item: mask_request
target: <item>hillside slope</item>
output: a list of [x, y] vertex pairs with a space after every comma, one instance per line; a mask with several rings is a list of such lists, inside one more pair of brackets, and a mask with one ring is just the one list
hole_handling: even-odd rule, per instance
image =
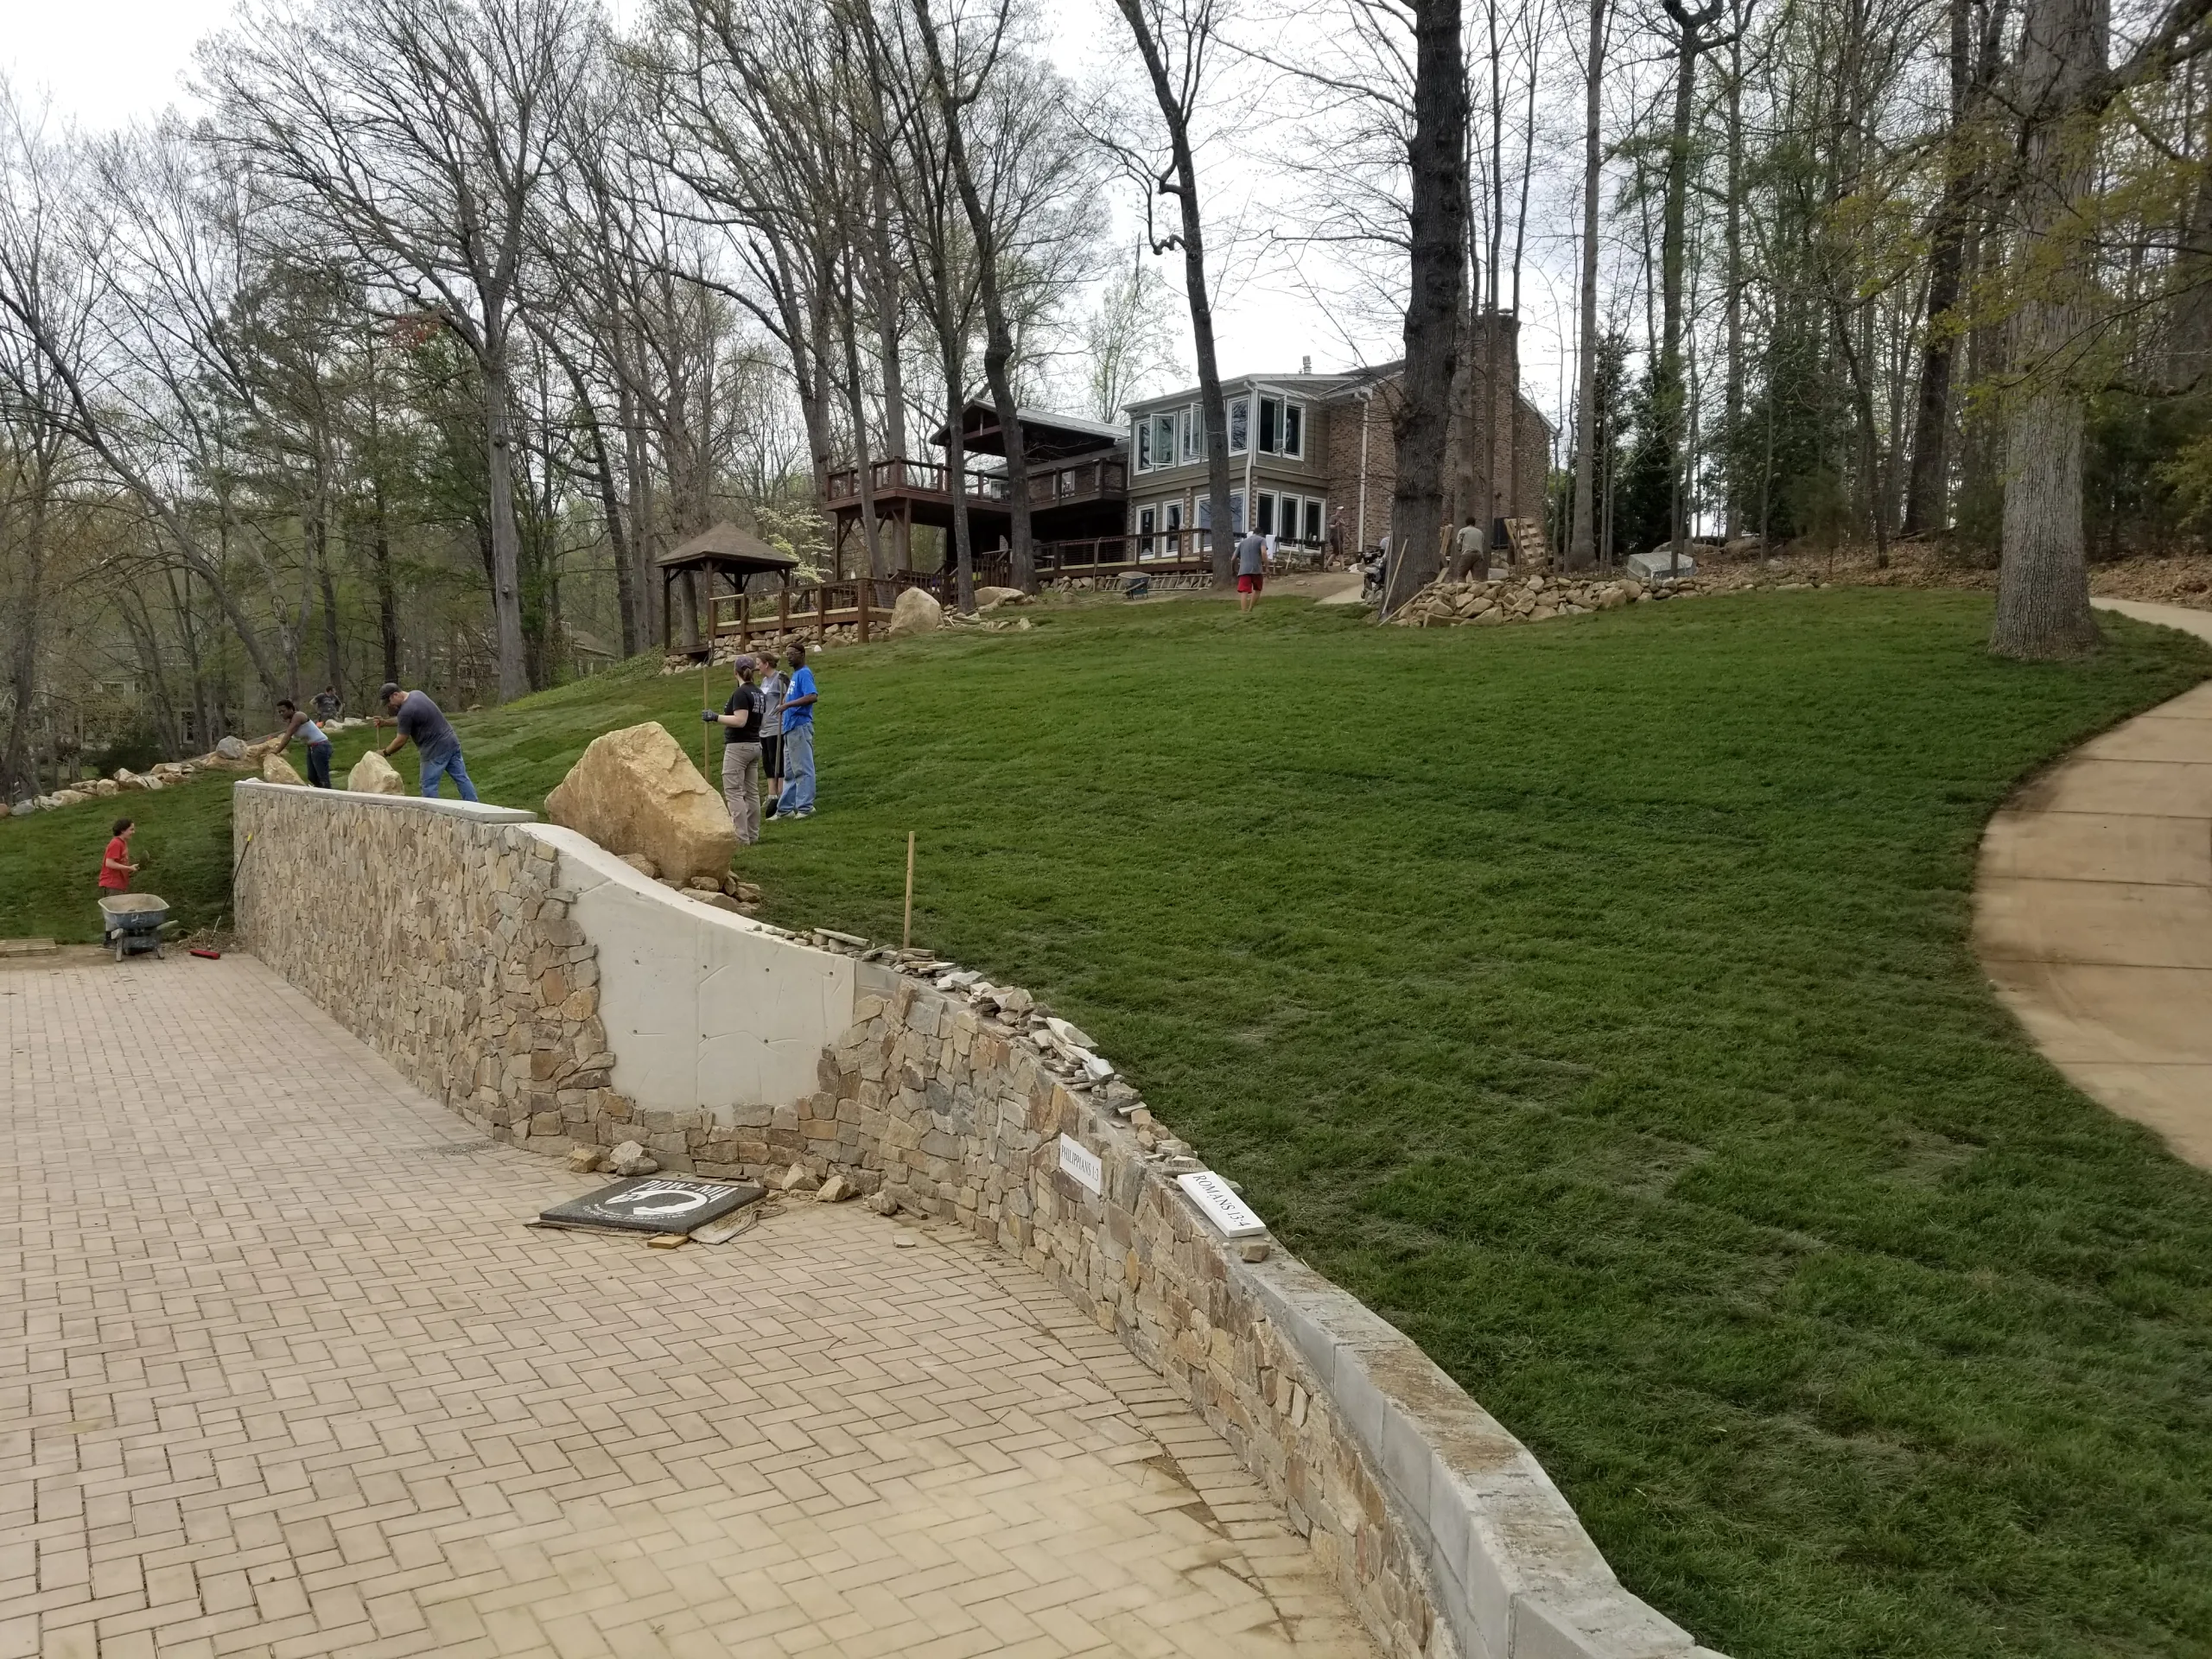
[[[1210, 603], [1054, 613], [1034, 634], [908, 641], [821, 662], [822, 811], [743, 855], [775, 919], [896, 937], [907, 830], [919, 835], [917, 936], [936, 949], [1053, 998], [1307, 1256], [1405, 1328], [1539, 1452], [1630, 1586], [1733, 1656], [2203, 1654], [2212, 1644], [2212, 1181], [2077, 1095], [2030, 1050], [1979, 974], [1967, 938], [1978, 830], [2017, 780], [2083, 737], [2212, 673], [2212, 656], [2178, 637], [2110, 620], [2111, 647], [2086, 666], [2004, 664], [1986, 656], [1981, 595], [1849, 590], [1705, 600], [1515, 630], [1373, 631], [1343, 612], [1272, 603], [1247, 622]], [[595, 732], [656, 716], [696, 753], [699, 682], [636, 667], [459, 722], [486, 798], [533, 807]], [[88, 855], [65, 815], [0, 827], [0, 933], [83, 931], [73, 861]], [[200, 785], [143, 802], [156, 874], [200, 913], [221, 902], [227, 847], [220, 789]]]

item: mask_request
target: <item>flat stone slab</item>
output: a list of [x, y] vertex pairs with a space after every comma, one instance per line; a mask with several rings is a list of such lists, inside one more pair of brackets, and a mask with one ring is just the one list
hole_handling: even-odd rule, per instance
[[14, 1134], [0, 1198], [17, 1239], [0, 1363], [0, 1653], [524, 1656], [524, 1659], [746, 1655], [1146, 1655], [1208, 1659], [1375, 1659], [1374, 1649], [1305, 1546], [1214, 1433], [1039, 1275], [963, 1232], [882, 1219], [856, 1206], [792, 1203], [719, 1249], [649, 1249], [646, 1239], [518, 1224], [606, 1181], [482, 1139], [250, 957], [69, 965], [11, 976], [0, 997], [0, 1100]]
[[719, 1181], [683, 1175], [626, 1178], [540, 1212], [539, 1221], [554, 1226], [601, 1227], [652, 1233], [686, 1234], [762, 1198], [766, 1189], [753, 1183]]
[[15, 939], [0, 939], [0, 958], [9, 958], [56, 956], [60, 949], [53, 938], [18, 938]]

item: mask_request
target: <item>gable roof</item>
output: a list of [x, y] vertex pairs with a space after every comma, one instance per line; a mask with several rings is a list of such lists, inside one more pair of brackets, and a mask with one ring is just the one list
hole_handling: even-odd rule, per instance
[[779, 550], [729, 521], [722, 521], [655, 559], [655, 565], [664, 570], [683, 567], [786, 572], [797, 569], [798, 562], [795, 556]]

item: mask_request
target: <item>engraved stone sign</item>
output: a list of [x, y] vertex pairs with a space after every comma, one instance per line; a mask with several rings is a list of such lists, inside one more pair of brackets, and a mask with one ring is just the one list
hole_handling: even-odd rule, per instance
[[1227, 1237], [1237, 1238], [1266, 1233], [1266, 1225], [1220, 1176], [1211, 1171], [1197, 1171], [1179, 1175], [1178, 1184], [1211, 1223]]
[[1103, 1195], [1103, 1160], [1064, 1132], [1058, 1141], [1059, 1168], [1093, 1195]]

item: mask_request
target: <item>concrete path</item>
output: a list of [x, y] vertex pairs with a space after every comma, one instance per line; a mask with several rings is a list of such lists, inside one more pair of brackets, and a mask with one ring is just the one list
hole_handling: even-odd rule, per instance
[[[1975, 941], [1986, 970], [2040, 1048], [2075, 1084], [2112, 1110], [2155, 1128], [2180, 1157], [2212, 1168], [2212, 683], [2204, 684], [2089, 742], [2018, 795], [1992, 819], [1982, 842]], [[2212, 611], [2101, 598], [2098, 607], [2212, 639]]]
[[135, 1659], [140, 1656], [620, 1656], [1305, 1655], [1368, 1659], [1372, 1650], [1297, 1538], [1212, 1433], [1037, 1276], [958, 1233], [904, 1226], [850, 1206], [791, 1205], [723, 1248], [650, 1251], [638, 1240], [524, 1228], [545, 1205], [597, 1183], [477, 1137], [251, 958], [0, 968], [0, 1094], [10, 1162], [0, 1172], [0, 1659]]

